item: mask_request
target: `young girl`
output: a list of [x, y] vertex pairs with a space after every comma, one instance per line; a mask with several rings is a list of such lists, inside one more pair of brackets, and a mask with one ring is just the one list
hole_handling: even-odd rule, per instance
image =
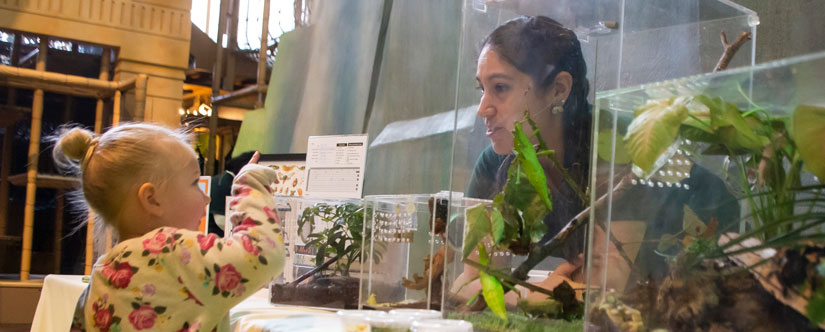
[[91, 283], [79, 300], [75, 326], [81, 330], [106, 331], [160, 330], [165, 331], [209, 331], [227, 329], [224, 318], [232, 307], [259, 289], [282, 271], [284, 252], [280, 223], [274, 211], [274, 202], [268, 189], [271, 182], [276, 181], [275, 172], [263, 166], [253, 165], [258, 155], [236, 177], [232, 190], [235, 213], [230, 217], [236, 226], [228, 236], [221, 239], [212, 234], [202, 234], [195, 231], [210, 199], [198, 188], [199, 168], [195, 153], [189, 145], [187, 135], [153, 125], [135, 123], [118, 126], [97, 137], [87, 130], [77, 128], [66, 130], [59, 136], [53, 154], [58, 165], [81, 176], [83, 197], [94, 212], [118, 231], [121, 241], [94, 265]]

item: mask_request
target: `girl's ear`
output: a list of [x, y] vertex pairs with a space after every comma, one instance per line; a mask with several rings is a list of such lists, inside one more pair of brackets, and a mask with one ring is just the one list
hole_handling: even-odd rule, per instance
[[159, 217], [162, 215], [163, 211], [160, 204], [158, 188], [154, 184], [147, 182], [141, 185], [138, 190], [138, 201], [141, 208], [152, 217]]

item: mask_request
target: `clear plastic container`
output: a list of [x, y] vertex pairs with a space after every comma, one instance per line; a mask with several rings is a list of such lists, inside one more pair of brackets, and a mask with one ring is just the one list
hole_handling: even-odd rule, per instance
[[[800, 265], [785, 265], [803, 252], [817, 252], [824, 228], [816, 224], [823, 212], [821, 179], [811, 172], [823, 170], [822, 134], [825, 130], [825, 96], [821, 81], [825, 74], [825, 51], [814, 54], [719, 72], [597, 93], [597, 136], [594, 142], [591, 217], [588, 247], [586, 325], [590, 331], [606, 331], [616, 326], [644, 329], [695, 330], [724, 325], [726, 330], [754, 330], [775, 331], [808, 330], [812, 325], [805, 315], [808, 301], [791, 295], [821, 281], [822, 273], [804, 274], [797, 279], [774, 276], [791, 271], [814, 271], [809, 259], [799, 259]], [[673, 119], [656, 117], [672, 110]], [[656, 134], [644, 139], [636, 139], [646, 132]], [[807, 236], [818, 238], [815, 245], [808, 242]], [[746, 305], [748, 314], [735, 310]]]
[[473, 326], [468, 322], [460, 320], [440, 319], [434, 319], [430, 320], [424, 320], [413, 322], [411, 330], [413, 332], [473, 332]]
[[387, 316], [386, 312], [381, 311], [361, 310], [337, 310], [337, 315], [341, 320], [344, 332], [370, 332], [370, 326], [368, 319], [372, 317], [380, 317]]
[[433, 310], [413, 309], [396, 309], [389, 312], [390, 315], [404, 316], [411, 317], [417, 320], [430, 319], [437, 319], [442, 318], [442, 313], [438, 311]]
[[369, 324], [372, 332], [407, 332], [409, 331], [414, 319], [408, 316], [392, 315], [377, 315], [373, 316], [367, 317], [367, 321]]

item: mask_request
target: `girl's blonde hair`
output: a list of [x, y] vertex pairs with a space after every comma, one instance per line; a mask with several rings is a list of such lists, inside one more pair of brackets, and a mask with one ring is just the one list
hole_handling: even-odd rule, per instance
[[191, 140], [189, 135], [182, 131], [173, 130], [157, 125], [142, 123], [125, 123], [110, 129], [98, 137], [90, 131], [79, 127], [65, 127], [60, 129], [54, 140], [56, 141], [53, 151], [53, 157], [57, 166], [66, 173], [76, 175], [81, 179], [82, 199], [77, 200], [82, 204], [86, 204], [109, 225], [119, 228], [114, 222], [122, 211], [124, 199], [139, 187], [141, 183], [150, 182], [160, 185], [165, 182], [172, 167], [181, 167], [168, 158], [172, 143], [189, 148]]

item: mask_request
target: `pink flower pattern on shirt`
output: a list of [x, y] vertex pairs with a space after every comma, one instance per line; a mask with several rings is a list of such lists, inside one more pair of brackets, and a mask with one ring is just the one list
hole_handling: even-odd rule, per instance
[[[82, 321], [88, 331], [139, 331], [143, 330], [212, 332], [230, 308], [263, 286], [281, 272], [284, 256], [284, 250], [272, 196], [266, 193], [264, 180], [271, 176], [259, 166], [248, 172], [264, 172], [239, 177], [232, 190], [242, 196], [237, 198], [241, 208], [232, 215], [230, 220], [242, 221], [223, 239], [212, 234], [200, 234], [193, 231], [164, 227], [153, 230], [141, 237], [122, 241], [96, 263], [88, 293], [81, 301], [85, 303]], [[257, 259], [248, 260], [250, 254]], [[236, 241], [241, 244], [233, 246]]]

